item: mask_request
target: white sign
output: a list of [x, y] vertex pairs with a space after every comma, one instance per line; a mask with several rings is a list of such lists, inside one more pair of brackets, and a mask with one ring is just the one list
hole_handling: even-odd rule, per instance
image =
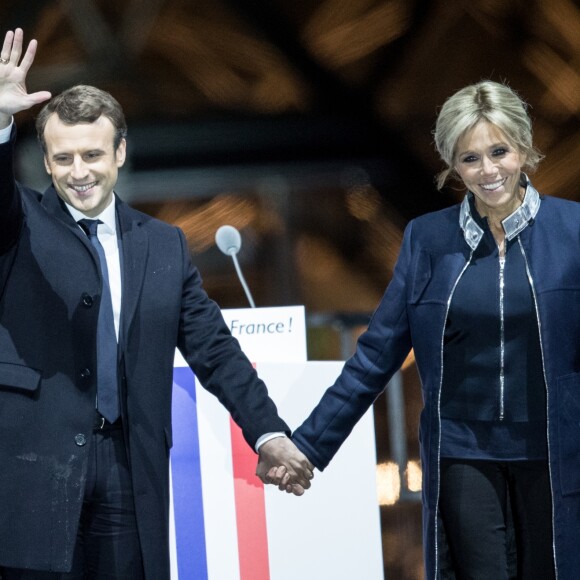
[[[232, 334], [239, 342], [242, 349], [248, 358], [253, 362], [279, 361], [294, 362], [307, 361], [307, 353], [305, 311], [304, 306], [288, 306], [282, 307], [247, 308], [239, 309], [222, 309], [222, 315]], [[187, 366], [180, 353], [176, 351], [175, 366]]]
[[254, 362], [277, 361], [307, 361], [305, 310], [303, 306], [288, 306], [286, 307], [274, 307], [234, 309], [225, 309], [221, 311], [232, 334], [240, 343], [243, 350], [250, 360]]

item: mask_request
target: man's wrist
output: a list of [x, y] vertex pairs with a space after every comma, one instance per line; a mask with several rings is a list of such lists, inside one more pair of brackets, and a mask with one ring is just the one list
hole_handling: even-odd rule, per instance
[[5, 127], [4, 128], [0, 128], [0, 144], [7, 143], [10, 139], [12, 128], [13, 122], [14, 124], [13, 118], [11, 118], [9, 124]]
[[255, 447], [256, 452], [259, 453], [259, 450], [262, 445], [268, 441], [279, 437], [287, 437], [287, 435], [283, 432], [270, 432], [272, 433], [267, 433], [261, 436], [257, 441]]

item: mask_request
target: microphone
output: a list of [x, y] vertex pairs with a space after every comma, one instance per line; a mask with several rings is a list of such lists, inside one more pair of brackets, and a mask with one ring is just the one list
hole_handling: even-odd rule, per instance
[[251, 307], [255, 309], [255, 304], [249, 289], [243, 275], [237, 259], [237, 254], [241, 247], [242, 242], [240, 233], [235, 227], [228, 225], [222, 225], [217, 231], [215, 237], [216, 244], [222, 253], [231, 256], [239, 279]]

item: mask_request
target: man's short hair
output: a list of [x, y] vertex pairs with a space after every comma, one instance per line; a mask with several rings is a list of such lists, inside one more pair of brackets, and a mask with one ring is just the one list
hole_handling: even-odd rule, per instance
[[76, 85], [64, 91], [49, 101], [42, 109], [36, 119], [36, 127], [37, 135], [44, 153], [46, 153], [46, 145], [44, 137], [44, 133], [47, 121], [52, 114], [56, 113], [61, 121], [69, 126], [83, 123], [92, 123], [102, 116], [107, 117], [112, 123], [115, 129], [114, 146], [115, 151], [128, 132], [122, 107], [112, 95], [105, 91], [89, 85]]

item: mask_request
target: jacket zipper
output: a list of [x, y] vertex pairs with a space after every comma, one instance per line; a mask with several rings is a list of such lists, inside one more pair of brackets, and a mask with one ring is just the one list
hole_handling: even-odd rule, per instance
[[440, 354], [441, 360], [441, 365], [440, 382], [438, 392], [437, 408], [438, 422], [438, 428], [437, 467], [437, 496], [435, 508], [434, 540], [435, 552], [435, 560], [434, 564], [435, 570], [434, 578], [437, 578], [438, 568], [438, 544], [437, 540], [438, 534], [438, 522], [437, 517], [440, 492], [440, 460], [441, 438], [441, 415], [440, 411], [444, 366], [444, 345], [445, 329], [451, 303], [457, 285], [468, 267], [471, 263], [474, 253], [474, 249], [472, 249], [468, 258], [452, 287], [451, 292], [447, 301], [443, 327], [441, 337], [441, 350]]
[[534, 283], [529, 266], [528, 260], [520, 237], [518, 236], [518, 241], [525, 264], [526, 272], [532, 293], [538, 328], [538, 332], [542, 363], [542, 368], [546, 393], [546, 408], [547, 430], [548, 467], [549, 474], [552, 509], [552, 544], [554, 567], [556, 580], [558, 577], [558, 569], [556, 555], [555, 536], [554, 513], [553, 507], [554, 503], [553, 481], [552, 477], [550, 436], [549, 425], [549, 409], [548, 384], [545, 367], [544, 350], [541, 332], [541, 322], [539, 312], [536, 292]]
[[505, 256], [499, 256], [499, 301], [500, 323], [500, 358], [499, 381], [499, 420], [503, 422], [505, 415], [505, 337], [504, 301], [505, 273]]

